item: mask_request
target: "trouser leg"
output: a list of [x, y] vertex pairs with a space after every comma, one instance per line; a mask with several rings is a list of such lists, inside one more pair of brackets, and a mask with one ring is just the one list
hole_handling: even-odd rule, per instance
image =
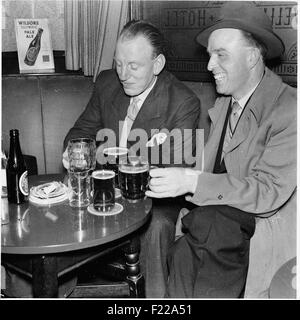
[[168, 296], [174, 298], [236, 298], [240, 296], [244, 289], [249, 260], [249, 249], [250, 239], [254, 232], [255, 228], [255, 221], [253, 216], [235, 208], [227, 206], [205, 206], [194, 209], [182, 219], [183, 225], [186, 232], [184, 236], [177, 241], [170, 251], [168, 262], [170, 270], [168, 289]]
[[159, 200], [154, 199], [153, 204], [152, 217], [150, 222], [145, 231], [141, 236], [141, 250], [140, 254], [141, 270], [145, 278], [146, 290], [146, 298], [164, 298], [166, 291], [166, 286], [168, 277], [167, 258], [167, 253], [174, 242], [175, 230], [175, 226], [178, 214], [182, 204], [175, 199], [167, 200], [169, 199]]
[[168, 283], [166, 291], [165, 297], [182, 298], [191, 298], [193, 295], [192, 291], [193, 291], [194, 284], [193, 284], [195, 271], [193, 257], [192, 252], [187, 241], [185, 235], [176, 241], [170, 250], [168, 256], [168, 265], [170, 270], [169, 275]]

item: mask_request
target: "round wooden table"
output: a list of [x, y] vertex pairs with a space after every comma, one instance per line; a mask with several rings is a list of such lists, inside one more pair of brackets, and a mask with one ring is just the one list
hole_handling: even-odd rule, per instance
[[[2, 262], [15, 265], [20, 269], [20, 264], [27, 274], [31, 274], [33, 279], [33, 287], [36, 281], [41, 281], [51, 273], [56, 278], [66, 272], [65, 268], [70, 269], [70, 253], [75, 264], [82, 264], [86, 261], [90, 261], [92, 256], [97, 255], [103, 248], [108, 249], [130, 236], [147, 222], [151, 212], [152, 204], [151, 199], [142, 200], [137, 203], [131, 203], [119, 197], [116, 201], [124, 206], [123, 212], [110, 216], [99, 216], [89, 213], [86, 208], [70, 208], [68, 201], [48, 206], [39, 206], [28, 202], [20, 205], [6, 203], [9, 216], [9, 223], [1, 226], [1, 240]], [[29, 186], [42, 184], [46, 182], [63, 180], [63, 175], [43, 175], [39, 176], [31, 176], [29, 180]], [[41, 295], [57, 295], [57, 280], [55, 285]], [[24, 262], [27, 258], [39, 261], [32, 266], [24, 267]], [[47, 264], [40, 260], [45, 257], [54, 262]], [[35, 289], [35, 295], [40, 297], [40, 289]], [[66, 254], [66, 262], [61, 258]], [[56, 258], [59, 254], [60, 266]]]

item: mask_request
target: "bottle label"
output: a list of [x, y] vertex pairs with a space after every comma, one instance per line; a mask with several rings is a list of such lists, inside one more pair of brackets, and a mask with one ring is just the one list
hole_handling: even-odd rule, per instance
[[37, 51], [35, 47], [32, 47], [28, 49], [26, 56], [28, 60], [32, 62], [35, 61], [37, 53]]
[[24, 171], [19, 180], [19, 185], [20, 191], [21, 191], [23, 195], [28, 196], [29, 192], [28, 194], [28, 171]]

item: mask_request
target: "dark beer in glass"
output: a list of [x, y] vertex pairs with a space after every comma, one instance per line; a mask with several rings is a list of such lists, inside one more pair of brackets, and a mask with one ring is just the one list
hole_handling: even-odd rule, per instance
[[141, 161], [140, 157], [128, 157], [128, 160], [122, 160], [119, 166], [119, 181], [121, 192], [123, 197], [129, 200], [134, 202], [145, 197], [145, 191], [147, 190], [149, 177], [149, 163]]
[[94, 209], [101, 212], [105, 212], [109, 211], [113, 209], [115, 204], [115, 175], [114, 171], [110, 170], [97, 170], [92, 173], [93, 189], [93, 205]]
[[108, 170], [113, 170], [115, 173], [115, 187], [120, 188], [119, 184], [118, 173], [118, 166], [121, 159], [127, 158], [128, 152], [129, 151], [127, 148], [119, 147], [111, 147], [109, 148], [104, 148], [103, 152], [106, 158], [106, 163], [103, 167]]

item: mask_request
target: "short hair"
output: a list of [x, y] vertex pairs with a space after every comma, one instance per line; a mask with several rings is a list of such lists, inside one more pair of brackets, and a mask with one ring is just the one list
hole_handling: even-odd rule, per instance
[[267, 53], [267, 49], [265, 45], [260, 41], [255, 38], [252, 34], [246, 31], [242, 30], [240, 30], [244, 38], [244, 39], [247, 43], [249, 45], [252, 47], [257, 48], [260, 52], [263, 58], [264, 60], [265, 58]]
[[154, 58], [161, 54], [165, 54], [166, 48], [166, 43], [163, 34], [154, 25], [149, 22], [142, 20], [132, 20], [126, 23], [121, 32], [119, 38], [123, 37], [129, 39], [133, 38], [140, 35], [144, 36], [150, 43], [153, 48], [153, 54]]

